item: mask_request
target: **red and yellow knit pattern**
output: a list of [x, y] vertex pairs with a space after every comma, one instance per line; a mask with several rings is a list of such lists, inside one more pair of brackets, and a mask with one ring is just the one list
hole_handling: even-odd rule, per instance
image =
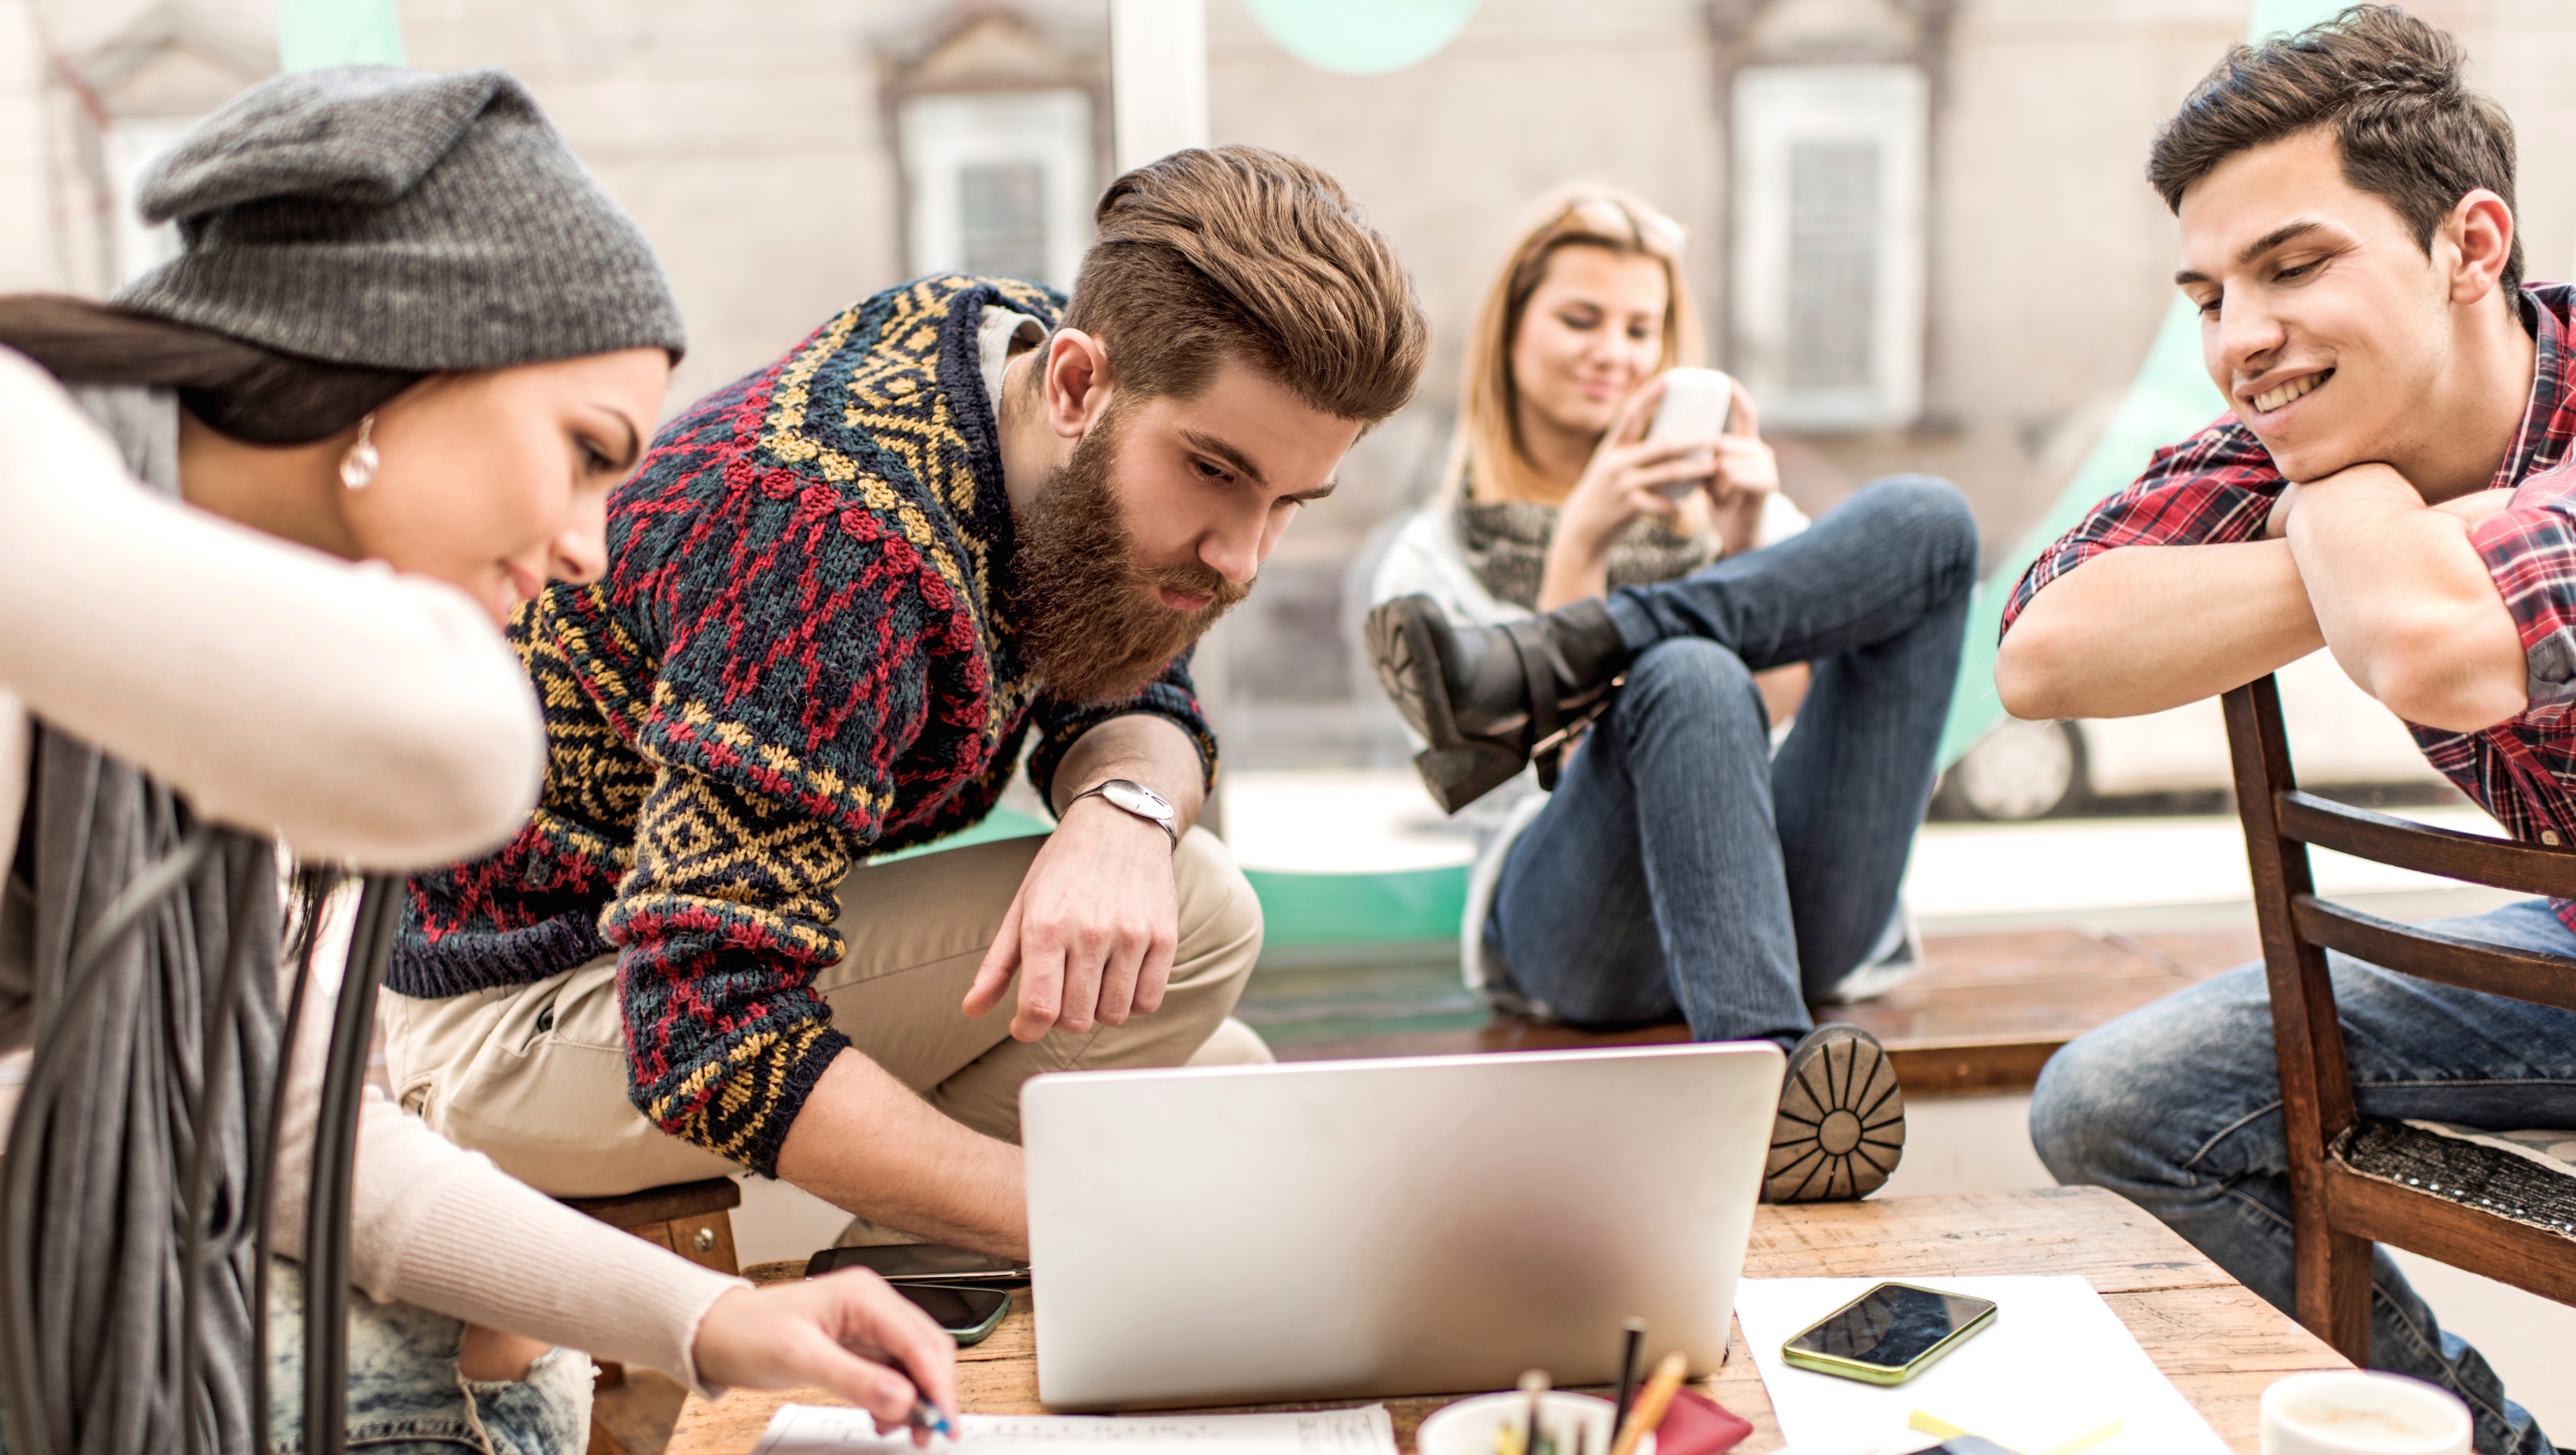
[[616, 947], [633, 1103], [665, 1130], [766, 1173], [815, 1078], [847, 1044], [811, 982], [865, 926], [835, 927], [838, 883], [864, 856], [941, 839], [989, 813], [1035, 725], [1029, 773], [1043, 793], [1071, 741], [1102, 719], [1139, 710], [1169, 716], [1199, 740], [1212, 778], [1215, 754], [1181, 662], [1130, 702], [1077, 709], [1050, 701], [1020, 661], [1005, 607], [1014, 531], [975, 342], [983, 307], [996, 304], [1052, 322], [1059, 302], [1027, 284], [933, 277], [874, 297], [833, 319], [780, 363], [709, 397], [665, 429], [610, 509], [608, 577], [594, 586], [557, 586], [522, 611], [513, 633], [547, 713], [551, 756], [541, 802], [526, 829], [493, 857], [418, 877], [390, 988], [431, 997], [543, 979]]

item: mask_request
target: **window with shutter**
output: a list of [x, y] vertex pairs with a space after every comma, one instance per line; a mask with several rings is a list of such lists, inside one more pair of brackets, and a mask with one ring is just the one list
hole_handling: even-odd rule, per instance
[[1760, 399], [1765, 422], [1792, 429], [1841, 430], [1902, 427], [1920, 411], [1924, 302], [1925, 84], [1921, 70], [1909, 65], [1757, 66], [1736, 73], [1733, 97], [1731, 365]]

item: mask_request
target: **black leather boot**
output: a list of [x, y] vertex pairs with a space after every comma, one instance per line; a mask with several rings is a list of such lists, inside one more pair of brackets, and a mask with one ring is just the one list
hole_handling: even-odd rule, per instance
[[1632, 657], [1601, 601], [1591, 599], [1500, 627], [1455, 627], [1430, 596], [1417, 594], [1382, 603], [1367, 618], [1368, 651], [1376, 676], [1399, 712], [1428, 745], [1414, 760], [1427, 789], [1445, 811], [1454, 813], [1517, 774], [1534, 753], [1559, 748], [1567, 729], [1579, 726], [1605, 706], [1615, 681]]

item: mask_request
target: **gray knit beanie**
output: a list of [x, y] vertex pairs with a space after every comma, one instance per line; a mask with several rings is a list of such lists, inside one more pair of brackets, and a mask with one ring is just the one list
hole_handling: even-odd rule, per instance
[[179, 221], [183, 255], [119, 291], [113, 304], [322, 362], [421, 372], [503, 367], [645, 346], [681, 353], [684, 330], [672, 291], [642, 233], [597, 184], [514, 77], [496, 68], [437, 75], [388, 66], [345, 66], [285, 74], [259, 84], [208, 119], [141, 179], [138, 204], [146, 222]]

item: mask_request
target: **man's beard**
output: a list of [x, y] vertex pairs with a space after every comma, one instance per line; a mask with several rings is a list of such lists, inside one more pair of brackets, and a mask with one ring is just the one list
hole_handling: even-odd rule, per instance
[[[1080, 439], [1069, 461], [1049, 478], [1018, 527], [1009, 608], [1019, 632], [1023, 660], [1038, 672], [1047, 695], [1065, 703], [1112, 701], [1133, 696], [1249, 591], [1200, 562], [1152, 567], [1138, 561], [1112, 481], [1122, 418], [1114, 404], [1110, 413]], [[1198, 610], [1179, 611], [1162, 604], [1157, 587], [1211, 600]]]

